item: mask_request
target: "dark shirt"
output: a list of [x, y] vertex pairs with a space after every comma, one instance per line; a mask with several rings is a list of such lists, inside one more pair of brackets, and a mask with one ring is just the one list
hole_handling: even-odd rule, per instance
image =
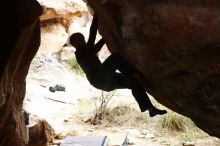
[[[101, 66], [101, 62], [96, 54], [97, 53], [94, 53], [93, 49], [92, 49], [83, 48], [81, 49], [85, 51], [77, 51], [75, 52], [76, 58], [77, 61], [86, 75], [89, 81], [91, 82], [93, 79], [95, 75], [96, 77], [96, 73], [100, 68]], [[80, 50], [79, 48], [78, 50]]]

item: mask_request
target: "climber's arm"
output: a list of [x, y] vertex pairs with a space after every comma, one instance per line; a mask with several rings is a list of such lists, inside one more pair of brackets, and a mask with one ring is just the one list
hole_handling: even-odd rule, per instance
[[91, 49], [92, 54], [97, 54], [101, 49], [106, 42], [106, 39], [105, 41], [102, 37], [102, 39], [98, 41], [92, 49], [92, 51]]
[[97, 16], [94, 14], [92, 22], [90, 29], [90, 31], [89, 38], [87, 44], [89, 46], [93, 46], [95, 42], [97, 31], [98, 26], [97, 21]]

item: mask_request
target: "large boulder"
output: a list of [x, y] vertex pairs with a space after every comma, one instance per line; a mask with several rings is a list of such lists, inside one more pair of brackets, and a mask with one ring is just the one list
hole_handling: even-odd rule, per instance
[[215, 0], [169, 0], [165, 1], [157, 0], [90, 0], [86, 3], [95, 11], [98, 16], [99, 30], [102, 35], [107, 41], [107, 45], [111, 52], [117, 52], [124, 56], [124, 58], [134, 65], [144, 74], [145, 78], [144, 82], [147, 92], [153, 96], [161, 103], [171, 109], [181, 114], [191, 118], [199, 127], [211, 135], [220, 137], [220, 72], [220, 14], [219, 12], [220, 2]]
[[31, 120], [30, 125], [28, 129], [29, 135], [29, 146], [48, 146], [53, 143], [54, 138], [55, 136], [55, 132], [51, 125], [45, 120], [33, 115], [31, 115], [30, 122]]

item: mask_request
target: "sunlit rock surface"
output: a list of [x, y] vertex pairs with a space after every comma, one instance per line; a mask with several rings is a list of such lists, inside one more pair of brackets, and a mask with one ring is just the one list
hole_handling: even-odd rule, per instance
[[48, 52], [57, 52], [61, 50], [62, 48], [66, 43], [70, 34], [77, 31], [84, 30], [89, 27], [86, 27], [90, 19], [91, 21], [91, 15], [89, 18], [89, 13], [87, 10], [86, 4], [84, 2], [76, 0], [38, 0], [38, 1], [41, 5], [43, 8], [43, 13], [40, 17], [41, 23], [41, 44], [39, 49], [39, 53]]
[[177, 112], [189, 117], [202, 129], [211, 135], [220, 136], [220, 83], [220, 14], [219, 12], [220, 2], [215, 0], [193, 0], [171, 0], [165, 1], [157, 0], [141, 0], [137, 1], [131, 0], [90, 0], [86, 3], [97, 13], [99, 22], [99, 30], [103, 37], [106, 38], [108, 47], [112, 52], [116, 51], [123, 55], [129, 61], [139, 69], [145, 76], [145, 82], [146, 91], [155, 97], [162, 104]]
[[[88, 10], [86, 3], [80, 0], [38, 0], [38, 1], [43, 8], [43, 13], [40, 17], [41, 25], [41, 44], [38, 53], [41, 54], [50, 53], [54, 53], [54, 54], [59, 61], [63, 61], [68, 59], [68, 57], [73, 56], [74, 48], [68, 44], [70, 35], [76, 32], [80, 32], [84, 35], [86, 40], [88, 39], [89, 35], [89, 31], [92, 19], [92, 17], [89, 11]], [[100, 54], [108, 54], [110, 53], [105, 53], [107, 49], [108, 48], [104, 47], [105, 52]], [[101, 38], [99, 34], [97, 36], [97, 40]], [[103, 58], [106, 55], [102, 55]], [[69, 54], [65, 53], [68, 51]], [[66, 46], [67, 43], [69, 46]]]

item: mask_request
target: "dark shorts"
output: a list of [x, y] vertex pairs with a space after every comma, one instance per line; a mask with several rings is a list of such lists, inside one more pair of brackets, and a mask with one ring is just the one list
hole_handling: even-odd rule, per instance
[[109, 73], [108, 71], [108, 73], [101, 71], [99, 72], [97, 72], [95, 76], [88, 78], [89, 81], [91, 85], [98, 89], [109, 92], [114, 90], [117, 89], [124, 89], [126, 88], [131, 89], [132, 83], [132, 81], [126, 78], [123, 74], [117, 72]]
[[106, 72], [101, 69], [99, 70], [97, 70], [96, 73], [95, 72], [92, 76], [88, 77], [87, 77], [91, 85], [98, 89], [106, 91], [110, 91], [110, 87], [114, 79], [115, 73]]

